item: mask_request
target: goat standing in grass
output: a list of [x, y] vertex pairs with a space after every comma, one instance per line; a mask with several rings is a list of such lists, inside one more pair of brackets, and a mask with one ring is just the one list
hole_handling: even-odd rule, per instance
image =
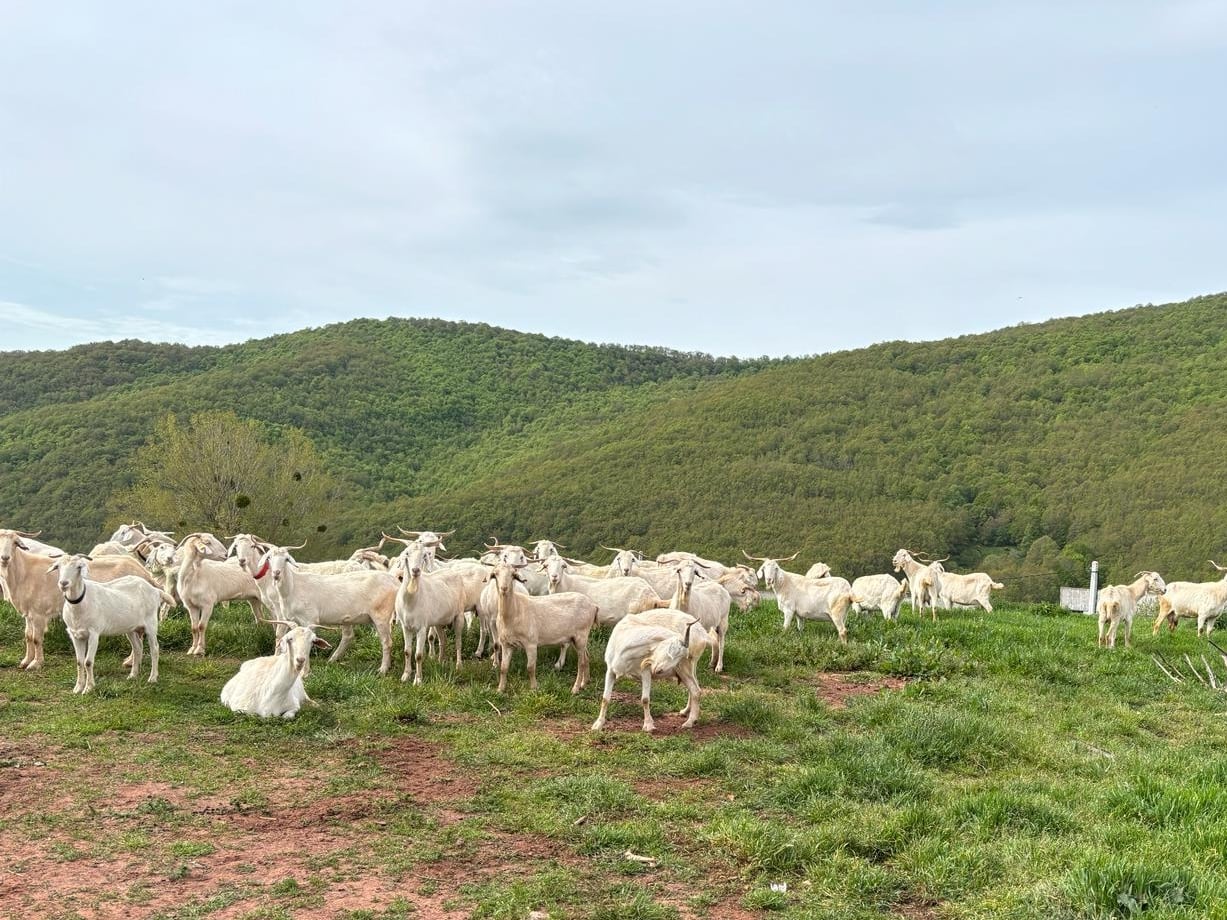
[[1162, 595], [1166, 589], [1164, 581], [1158, 573], [1151, 571], [1139, 572], [1132, 584], [1106, 586], [1099, 591], [1097, 602], [1098, 626], [1098, 643], [1100, 647], [1114, 648], [1119, 625], [1123, 621], [1125, 625], [1124, 637], [1126, 646], [1131, 645], [1131, 630], [1133, 618], [1139, 601], [1145, 595]]
[[[610, 635], [605, 652], [606, 671], [605, 686], [599, 714], [591, 729], [596, 732], [604, 728], [615, 682], [620, 677], [639, 677], [641, 682], [641, 701], [644, 717], [642, 728], [647, 733], [655, 730], [650, 707], [652, 677], [675, 677], [687, 688], [689, 695], [687, 706], [683, 711], [688, 717], [682, 727], [691, 728], [698, 719], [701, 690], [695, 676], [697, 660], [709, 642], [707, 635], [697, 619], [671, 611], [662, 610], [627, 616], [616, 625]], [[659, 621], [661, 617], [686, 620], [680, 635], [674, 622], [666, 624]]]
[[160, 610], [163, 605], [174, 605], [173, 597], [140, 576], [126, 576], [104, 583], [88, 579], [90, 558], [82, 555], [62, 556], [47, 572], [58, 571], [58, 586], [63, 595], [62, 615], [76, 654], [77, 678], [73, 693], [88, 693], [95, 688], [94, 665], [96, 652], [100, 636], [127, 635], [131, 646], [130, 681], [139, 675], [143, 653], [143, 638], [149, 641], [151, 662], [149, 683], [157, 683], [160, 650], [157, 636]]

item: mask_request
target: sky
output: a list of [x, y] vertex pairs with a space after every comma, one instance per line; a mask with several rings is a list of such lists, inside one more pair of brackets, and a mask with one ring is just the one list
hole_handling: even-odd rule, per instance
[[1227, 3], [1218, 0], [970, 2], [543, 2], [151, 3], [0, 0], [0, 350], [60, 348], [87, 341], [127, 338], [215, 345], [363, 316], [427, 316], [483, 322], [551, 335], [749, 356], [814, 354], [892, 339], [926, 339], [1227, 290]]

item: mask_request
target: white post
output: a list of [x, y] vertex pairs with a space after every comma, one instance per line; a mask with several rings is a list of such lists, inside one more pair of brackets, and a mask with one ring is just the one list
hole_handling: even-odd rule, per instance
[[1089, 592], [1089, 604], [1087, 613], [1093, 616], [1096, 612], [1099, 570], [1097, 561], [1092, 561], [1091, 570]]

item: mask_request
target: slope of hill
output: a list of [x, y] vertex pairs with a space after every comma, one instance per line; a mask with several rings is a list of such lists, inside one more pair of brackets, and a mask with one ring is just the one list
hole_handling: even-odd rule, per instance
[[448, 456], [481, 438], [513, 433], [543, 413], [581, 400], [630, 399], [638, 391], [672, 379], [738, 373], [759, 364], [659, 349], [593, 345], [477, 325], [428, 320], [360, 320], [222, 348], [195, 348], [127, 342], [87, 345], [61, 352], [0, 354], [0, 489], [0, 520], [41, 527], [71, 545], [90, 545], [104, 526], [106, 499], [129, 481], [125, 462], [148, 437], [161, 414], [223, 407], [276, 428], [291, 425], [306, 430], [337, 473], [352, 485], [352, 500], [371, 504], [415, 490], [423, 470], [447, 462]]
[[899, 544], [955, 555], [958, 567], [982, 565], [1009, 582], [1016, 596], [1041, 596], [1058, 583], [1079, 580], [1094, 556], [1116, 581], [1147, 565], [1174, 577], [1208, 577], [1205, 558], [1223, 552], [1227, 513], [1215, 489], [1227, 465], [1227, 296], [1217, 295], [1161, 307], [1142, 307], [930, 343], [891, 343], [839, 354], [780, 362], [739, 362], [654, 350], [585, 345], [478, 326], [430, 321], [359, 321], [216, 350], [119, 343], [57, 353], [0, 356], [0, 427], [0, 517], [88, 543], [103, 527], [105, 497], [124, 482], [124, 462], [162, 413], [220, 405], [270, 424], [301, 426], [354, 488], [329, 530], [339, 542], [363, 541], [389, 525], [457, 527], [461, 546], [489, 536], [555, 536], [581, 555], [610, 540], [654, 551], [683, 544], [720, 555], [802, 552], [800, 563], [822, 558], [849, 575], [883, 569]]

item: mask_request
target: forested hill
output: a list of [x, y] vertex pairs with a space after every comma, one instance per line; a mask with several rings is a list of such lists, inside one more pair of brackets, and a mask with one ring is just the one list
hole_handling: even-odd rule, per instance
[[648, 349], [595, 346], [471, 325], [424, 321], [358, 321], [215, 350], [125, 343], [86, 346], [65, 352], [0, 355], [0, 521], [41, 528], [69, 545], [89, 544], [103, 529], [107, 496], [126, 483], [126, 462], [163, 412], [223, 407], [273, 426], [301, 426], [352, 488], [327, 531], [339, 544], [366, 540], [386, 526], [457, 528], [461, 547], [496, 533], [503, 538], [557, 537], [575, 553], [605, 558], [595, 545], [612, 541], [654, 551], [683, 544], [721, 556], [802, 553], [797, 566], [822, 559], [848, 575], [884, 570], [894, 549], [903, 544], [954, 556], [953, 565], [985, 567], [1027, 596], [1082, 578], [1086, 561], [1099, 557], [1114, 581], [1151, 566], [1171, 577], [1210, 577], [1205, 559], [1227, 553], [1227, 507], [1218, 493], [1227, 462], [1227, 295], [1160, 307], [1143, 307], [929, 343], [891, 343], [812, 359], [749, 363]]
[[589, 402], [628, 404], [665, 382], [746, 372], [764, 364], [653, 348], [594, 345], [478, 325], [429, 320], [354, 321], [221, 348], [150, 344], [130, 341], [79, 346], [63, 352], [0, 352], [0, 522], [41, 529], [68, 545], [91, 545], [105, 526], [108, 497], [130, 483], [129, 460], [162, 415], [225, 407], [276, 430], [289, 425], [307, 431], [333, 471], [350, 485], [349, 500], [376, 506], [392, 497], [417, 491], [424, 471], [443, 467], [452, 455], [483, 438], [506, 438], [546, 414]]

